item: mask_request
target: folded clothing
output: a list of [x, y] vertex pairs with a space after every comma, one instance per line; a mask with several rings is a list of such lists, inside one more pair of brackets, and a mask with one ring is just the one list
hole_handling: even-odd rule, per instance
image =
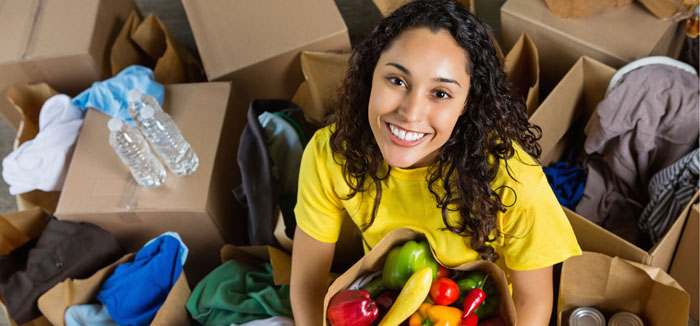
[[267, 261], [255, 267], [234, 260], [230, 260], [215, 269], [198, 284], [192, 292], [186, 306], [191, 316], [202, 325], [218, 325], [241, 324], [256, 320], [264, 319], [277, 316], [292, 318], [292, 314], [289, 293], [289, 285], [275, 286], [273, 280], [272, 266]]
[[103, 112], [108, 115], [132, 124], [134, 123], [129, 115], [128, 110], [127, 92], [132, 89], [136, 89], [145, 94], [153, 96], [162, 107], [164, 99], [164, 87], [155, 81], [152, 70], [143, 66], [133, 65], [123, 70], [115, 76], [100, 82], [93, 83], [91, 87], [87, 89], [74, 98], [72, 104], [83, 110], [91, 107]]
[[11, 194], [15, 195], [35, 190], [50, 191], [58, 191], [62, 189], [76, 140], [83, 122], [83, 112], [71, 104], [71, 100], [67, 95], [59, 94], [50, 98], [43, 104], [39, 116], [39, 132], [34, 139], [25, 142], [5, 158], [2, 163], [3, 169], [2, 174], [3, 178], [10, 186], [9, 190]]
[[103, 284], [97, 296], [97, 300], [105, 305], [112, 319], [120, 325], [149, 325], [169, 294], [170, 290], [181, 274], [183, 265], [181, 257], [185, 251], [181, 250], [184, 245], [179, 238], [169, 234], [164, 234], [147, 244], [137, 253], [132, 262], [120, 264], [113, 273]]
[[18, 324], [24, 324], [42, 315], [37, 306], [37, 298], [58, 283], [68, 278], [86, 278], [105, 266], [115, 261], [124, 254], [124, 250], [110, 233], [90, 223], [79, 223], [57, 220], [51, 217], [40, 237], [21, 246], [8, 255], [0, 256], [0, 289], [9, 313]]

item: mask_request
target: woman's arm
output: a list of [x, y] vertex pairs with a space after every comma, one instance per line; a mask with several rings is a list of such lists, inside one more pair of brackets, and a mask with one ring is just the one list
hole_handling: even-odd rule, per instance
[[297, 227], [295, 233], [293, 246], [292, 259], [290, 292], [291, 304], [296, 325], [307, 325], [311, 326], [322, 325], [324, 297], [327, 291], [327, 282], [334, 253], [335, 243], [326, 243], [316, 240]]
[[513, 287], [513, 295], [517, 316], [517, 324], [524, 326], [548, 326], [551, 315], [553, 301], [552, 266], [544, 268], [528, 271], [511, 271], [511, 279]]

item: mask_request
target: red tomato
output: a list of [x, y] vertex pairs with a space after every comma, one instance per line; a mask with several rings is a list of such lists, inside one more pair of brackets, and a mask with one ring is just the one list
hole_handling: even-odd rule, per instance
[[459, 289], [456, 283], [452, 280], [448, 278], [442, 277], [435, 280], [431, 286], [429, 294], [430, 299], [437, 305], [449, 305], [456, 301], [459, 295]]
[[443, 265], [438, 265], [437, 276], [437, 278], [448, 277], [450, 276], [450, 270], [442, 266]]

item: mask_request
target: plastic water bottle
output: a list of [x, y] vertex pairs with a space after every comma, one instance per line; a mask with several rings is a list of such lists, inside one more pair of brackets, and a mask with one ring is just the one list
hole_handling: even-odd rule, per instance
[[139, 114], [142, 109], [147, 106], [153, 107], [158, 111], [163, 111], [159, 104], [155, 98], [147, 94], [145, 94], [136, 89], [132, 89], [127, 92], [128, 110], [129, 114], [136, 124], [140, 128]]
[[[139, 126], [141, 132], [168, 167], [175, 174], [181, 176], [192, 174], [197, 168], [199, 164], [198, 157], [188, 142], [185, 140], [177, 126], [169, 115], [161, 109], [157, 102], [151, 96], [139, 93], [141, 99], [136, 99], [134, 95], [130, 95], [130, 111], [138, 112], [137, 116], [132, 118]], [[134, 94], [131, 90], [129, 94]]]
[[166, 176], [166, 172], [164, 167], [151, 151], [150, 147], [139, 131], [133, 127], [122, 122], [121, 120], [113, 118], [108, 123], [108, 127], [110, 131], [109, 142], [124, 164], [130, 168], [132, 175], [138, 184], [146, 188], [152, 188], [160, 186], [164, 181]]

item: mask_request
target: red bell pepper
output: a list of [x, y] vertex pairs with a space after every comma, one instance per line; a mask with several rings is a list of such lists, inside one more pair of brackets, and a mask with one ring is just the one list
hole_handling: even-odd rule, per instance
[[329, 304], [327, 315], [331, 326], [368, 326], [376, 319], [379, 314], [379, 309], [375, 301], [371, 299], [368, 291], [364, 290], [345, 290], [334, 295]]
[[467, 318], [462, 319], [460, 326], [477, 326], [478, 324], [478, 315], [476, 314], [472, 314], [466, 317]]

